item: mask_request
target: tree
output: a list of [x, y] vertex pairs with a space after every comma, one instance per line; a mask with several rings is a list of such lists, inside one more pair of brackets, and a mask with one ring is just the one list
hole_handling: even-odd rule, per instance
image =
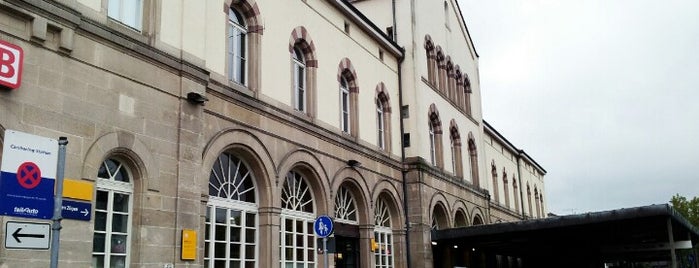
[[678, 194], [675, 194], [670, 201], [670, 202], [674, 209], [684, 216], [691, 224], [698, 228], [699, 228], [699, 197], [695, 197], [690, 200]]

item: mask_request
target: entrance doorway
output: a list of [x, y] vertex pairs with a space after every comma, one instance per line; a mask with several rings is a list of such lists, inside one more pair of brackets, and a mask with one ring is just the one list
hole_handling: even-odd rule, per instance
[[360, 258], [359, 243], [359, 231], [358, 226], [340, 223], [336, 223], [335, 230], [335, 267], [340, 268], [357, 268], [360, 266], [359, 262]]

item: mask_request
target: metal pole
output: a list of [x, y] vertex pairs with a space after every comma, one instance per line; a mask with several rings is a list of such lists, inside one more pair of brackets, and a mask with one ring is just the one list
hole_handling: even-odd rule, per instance
[[328, 240], [327, 236], [325, 237], [323, 237], [323, 245], [324, 263], [324, 267], [327, 268], [329, 267], [329, 259], [328, 255], [327, 240]]
[[59, 145], [56, 181], [56, 192], [54, 198], [54, 211], [52, 219], [51, 251], [50, 268], [58, 268], [60, 235], [62, 215], [62, 200], [63, 184], [65, 164], [66, 147], [68, 143], [67, 137], [60, 137], [58, 141]]

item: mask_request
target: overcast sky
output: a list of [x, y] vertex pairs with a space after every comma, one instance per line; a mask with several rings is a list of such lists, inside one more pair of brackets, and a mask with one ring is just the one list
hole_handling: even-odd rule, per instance
[[545, 200], [551, 213], [568, 214], [665, 203], [676, 193], [688, 197], [699, 196], [699, 64], [699, 1], [652, 0], [508, 1], [458, 0], [480, 59], [480, 84], [485, 119], [516, 146], [524, 150], [547, 170]]

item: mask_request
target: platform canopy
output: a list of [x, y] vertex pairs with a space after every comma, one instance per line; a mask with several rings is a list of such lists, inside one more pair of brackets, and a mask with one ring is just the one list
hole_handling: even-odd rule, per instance
[[[671, 260], [686, 257], [678, 254], [678, 250], [693, 248], [699, 241], [699, 231], [669, 205], [652, 205], [648, 206], [563, 216], [551, 216], [547, 218], [433, 231], [432, 236], [436, 267], [442, 266], [441, 262], [446, 262], [448, 266], [483, 267], [502, 266], [498, 263], [506, 262], [506, 267], [553, 267], [604, 267], [604, 263], [666, 262], [673, 268]], [[696, 256], [687, 252], [686, 260], [680, 262], [692, 261], [696, 265]], [[464, 260], [462, 256], [467, 256], [468, 260]]]

